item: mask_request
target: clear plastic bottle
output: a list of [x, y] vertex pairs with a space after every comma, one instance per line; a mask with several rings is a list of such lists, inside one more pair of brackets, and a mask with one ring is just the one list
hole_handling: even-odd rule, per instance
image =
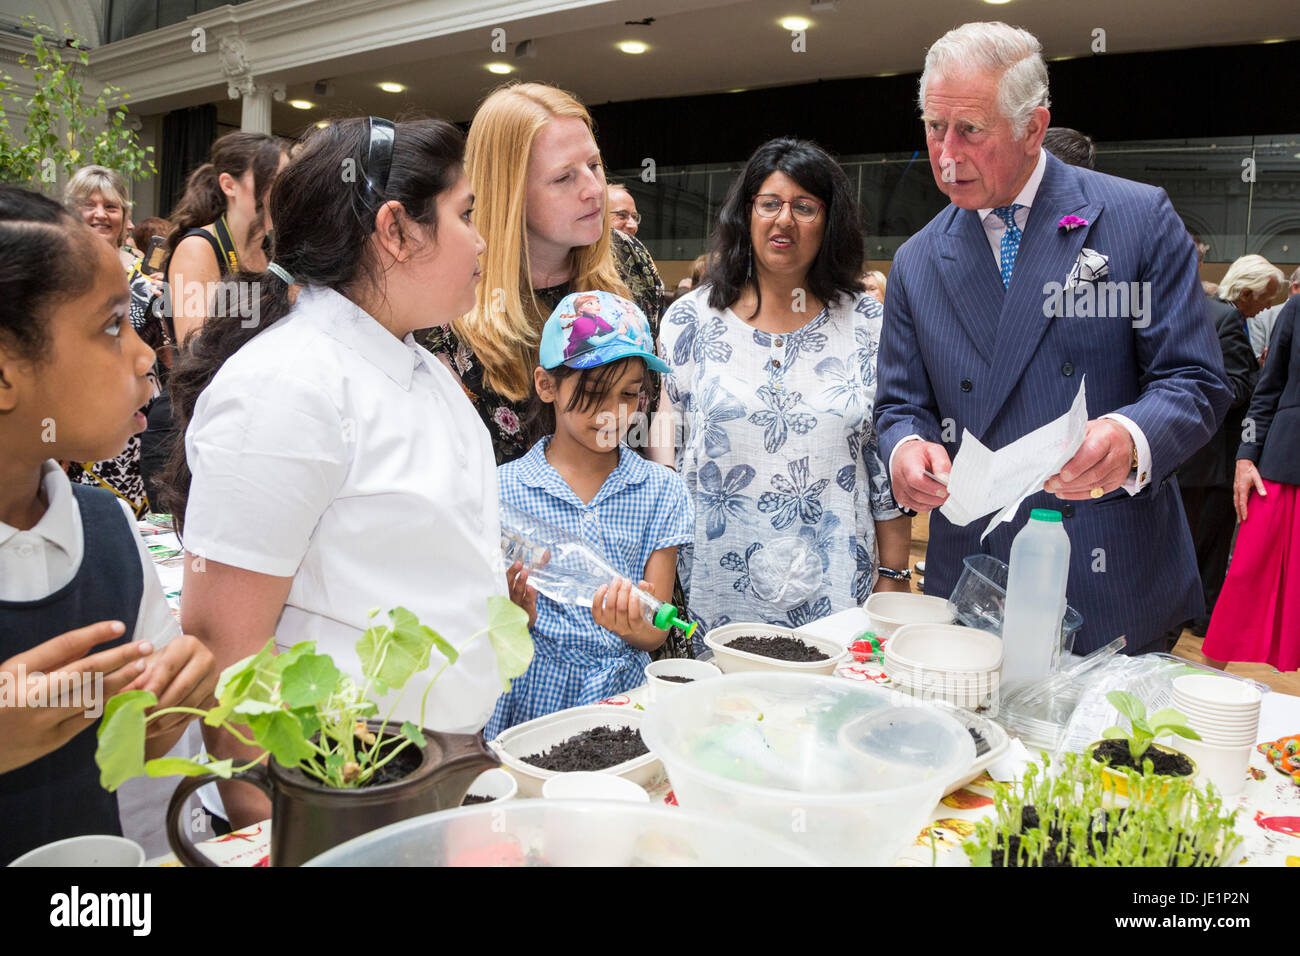
[[[501, 502], [501, 549], [507, 566], [520, 561], [529, 574], [528, 583], [554, 601], [590, 608], [598, 589], [622, 577], [598, 552], [573, 534], [508, 502]], [[631, 591], [643, 618], [660, 629], [676, 627], [684, 630], [688, 639], [699, 623], [681, 620], [676, 607], [658, 600], [635, 585]]]
[[1060, 512], [1048, 509], [1033, 509], [1029, 521], [1016, 536], [1011, 547], [1003, 627], [1003, 657], [1001, 684], [1003, 694], [1019, 685], [1049, 676], [1059, 653], [1061, 624], [1065, 611], [1070, 548]]

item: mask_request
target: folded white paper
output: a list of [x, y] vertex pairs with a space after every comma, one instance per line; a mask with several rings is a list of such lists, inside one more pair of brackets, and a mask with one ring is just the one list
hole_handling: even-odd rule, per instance
[[963, 432], [961, 444], [948, 477], [948, 497], [940, 510], [953, 525], [964, 526], [991, 512], [997, 512], [981, 535], [981, 541], [1000, 523], [1012, 520], [1024, 499], [1042, 489], [1046, 480], [1056, 474], [1076, 453], [1084, 440], [1088, 418], [1084, 378], [1069, 412], [995, 452], [991, 451], [968, 431]]

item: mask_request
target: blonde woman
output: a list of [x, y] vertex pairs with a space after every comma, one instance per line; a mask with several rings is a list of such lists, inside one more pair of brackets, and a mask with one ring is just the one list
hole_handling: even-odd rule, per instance
[[[447, 357], [491, 434], [498, 465], [521, 457], [531, 445], [524, 420], [538, 359], [541, 330], [548, 315], [565, 295], [577, 291], [606, 291], [632, 299], [646, 315], [657, 338], [663, 286], [648, 252], [640, 242], [609, 227], [604, 170], [588, 110], [570, 94], [545, 84], [510, 84], [493, 92], [478, 108], [467, 138], [466, 165], [476, 196], [475, 220], [487, 244], [474, 309], [447, 328], [435, 328], [420, 334], [421, 344]], [[653, 395], [657, 384], [646, 386]]]
[[880, 270], [868, 270], [863, 272], [862, 278], [866, 292], [873, 297], [883, 305], [885, 300], [885, 295], [887, 282], [886, 277]]

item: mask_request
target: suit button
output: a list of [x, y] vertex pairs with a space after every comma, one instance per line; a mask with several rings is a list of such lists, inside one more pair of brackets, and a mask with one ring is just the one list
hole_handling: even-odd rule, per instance
[[1061, 508], [1061, 513], [1064, 518], [1072, 518], [1075, 513], [1074, 505], [1066, 503]]
[[1062, 366], [1061, 370], [1063, 375], [1067, 377], [1074, 375], [1075, 368], [1073, 364], [1069, 362], [1065, 362]]
[[961, 390], [964, 392], [970, 392], [972, 389], [972, 382], [968, 379], [963, 379], [960, 384]]

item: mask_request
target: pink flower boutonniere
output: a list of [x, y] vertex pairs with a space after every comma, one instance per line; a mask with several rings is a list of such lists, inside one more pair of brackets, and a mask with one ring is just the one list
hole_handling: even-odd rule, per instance
[[1059, 220], [1058, 224], [1058, 228], [1062, 228], [1068, 232], [1076, 228], [1089, 225], [1088, 220], [1072, 215], [1066, 215]]

